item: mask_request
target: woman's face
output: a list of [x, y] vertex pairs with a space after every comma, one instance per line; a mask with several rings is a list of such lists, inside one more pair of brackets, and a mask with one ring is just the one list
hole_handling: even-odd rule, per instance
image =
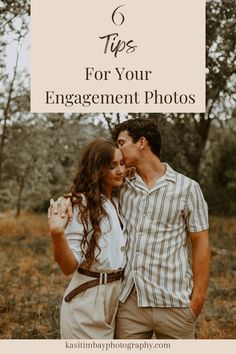
[[116, 148], [114, 152], [113, 158], [110, 167], [107, 171], [104, 181], [106, 186], [106, 188], [111, 189], [115, 187], [120, 187], [123, 183], [123, 179], [125, 175], [125, 166], [123, 158], [121, 151], [117, 148]]

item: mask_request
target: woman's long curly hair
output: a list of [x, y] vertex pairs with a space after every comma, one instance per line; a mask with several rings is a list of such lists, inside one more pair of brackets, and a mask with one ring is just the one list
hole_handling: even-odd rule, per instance
[[[87, 269], [89, 269], [96, 258], [95, 255], [95, 247], [99, 250], [98, 256], [101, 250], [98, 244], [98, 239], [101, 234], [100, 224], [101, 218], [108, 216], [103, 205], [103, 199], [101, 195], [105, 195], [106, 191], [104, 182], [104, 178], [111, 164], [116, 147], [115, 143], [113, 141], [102, 139], [96, 139], [87, 145], [82, 154], [76, 174], [73, 183], [71, 191], [71, 197], [72, 205], [78, 205], [79, 209], [79, 214], [78, 216], [82, 222], [84, 229], [84, 233], [81, 244], [81, 250], [85, 257], [85, 261], [82, 265]], [[85, 202], [83, 199], [82, 194], [85, 198]], [[86, 252], [83, 251], [87, 248]]]

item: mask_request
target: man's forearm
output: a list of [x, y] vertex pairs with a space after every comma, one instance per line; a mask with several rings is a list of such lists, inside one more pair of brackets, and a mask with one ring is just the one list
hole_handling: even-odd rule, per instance
[[208, 285], [210, 270], [210, 251], [209, 240], [207, 231], [203, 231], [199, 233], [194, 233], [190, 235], [192, 243], [192, 263], [193, 277], [194, 283], [193, 290], [191, 298], [191, 306], [197, 316], [199, 314], [204, 303], [206, 296], [207, 289]]

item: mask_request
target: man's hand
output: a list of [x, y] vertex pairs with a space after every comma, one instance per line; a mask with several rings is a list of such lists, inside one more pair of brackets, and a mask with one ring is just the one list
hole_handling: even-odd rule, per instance
[[71, 221], [73, 216], [72, 206], [71, 202], [69, 198], [60, 197], [57, 199], [58, 200], [54, 202], [52, 198], [50, 201], [50, 206], [48, 210], [48, 219], [51, 219], [53, 216], [58, 214], [61, 218], [69, 218]]
[[198, 303], [196, 300], [191, 300], [190, 302], [190, 306], [196, 317], [196, 319], [199, 315], [202, 309], [205, 299], [206, 298], [200, 299], [199, 299]]

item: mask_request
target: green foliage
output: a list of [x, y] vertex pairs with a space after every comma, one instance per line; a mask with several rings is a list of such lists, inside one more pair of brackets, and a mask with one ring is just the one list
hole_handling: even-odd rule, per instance
[[236, 133], [229, 128], [225, 128], [223, 136], [221, 129], [215, 129], [215, 134], [218, 138], [217, 143], [214, 143], [212, 147], [210, 156], [207, 157], [210, 162], [210, 164], [206, 167], [204, 183], [205, 195], [209, 202], [209, 207], [212, 213], [218, 215], [229, 215], [227, 216], [235, 215], [236, 205]]
[[[206, 79], [207, 83], [207, 99], [210, 105], [210, 107], [218, 102], [222, 99], [225, 99], [225, 95], [235, 94], [236, 54], [236, 20], [235, 1], [208, 1], [206, 9], [207, 11], [207, 33], [206, 44], [207, 66], [207, 75]], [[212, 119], [215, 115], [217, 111], [211, 110]]]
[[27, 120], [19, 120], [13, 123], [9, 132], [6, 150], [7, 159], [4, 164], [4, 170], [2, 192], [0, 198], [2, 208], [7, 209], [16, 209], [20, 212], [22, 205], [24, 209], [33, 209], [37, 211], [44, 211], [48, 206], [48, 201], [52, 196], [57, 197], [63, 193], [69, 191], [75, 168], [77, 164], [80, 152], [83, 147], [89, 139], [106, 134], [103, 128], [81, 121], [81, 117], [73, 116], [69, 118], [65, 118], [63, 114], [55, 114], [40, 118], [36, 115], [30, 115]]

